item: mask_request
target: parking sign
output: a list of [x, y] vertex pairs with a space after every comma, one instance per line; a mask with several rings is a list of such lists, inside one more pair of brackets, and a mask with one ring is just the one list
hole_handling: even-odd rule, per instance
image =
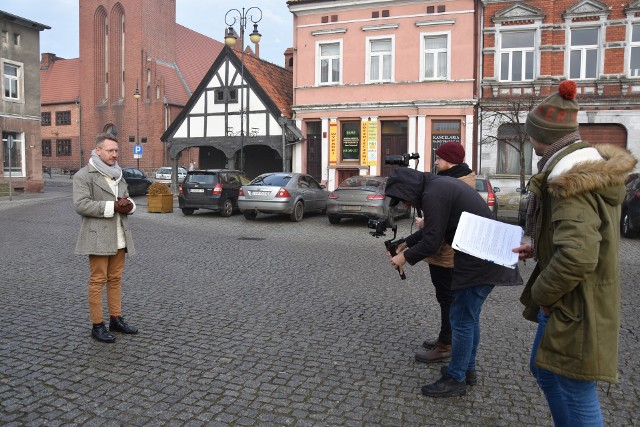
[[135, 158], [137, 159], [142, 158], [143, 150], [143, 146], [138, 144], [133, 147], [133, 151], [134, 157]]

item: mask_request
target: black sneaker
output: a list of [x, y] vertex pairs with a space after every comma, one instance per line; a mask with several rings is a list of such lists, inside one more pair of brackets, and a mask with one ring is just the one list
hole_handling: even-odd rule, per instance
[[107, 329], [104, 323], [100, 322], [102, 323], [97, 324], [93, 324], [92, 331], [91, 333], [93, 338], [101, 342], [110, 343], [115, 343], [116, 339]]
[[466, 395], [466, 390], [467, 384], [463, 381], [459, 382], [452, 378], [447, 373], [433, 384], [422, 386], [421, 391], [422, 395], [430, 397], [454, 397]]
[[127, 324], [124, 320], [122, 316], [112, 317], [111, 316], [110, 321], [109, 330], [111, 331], [120, 332], [126, 334], [138, 334], [138, 329], [131, 325]]
[[[478, 381], [476, 370], [468, 370], [465, 374], [465, 383], [470, 386], [474, 386], [477, 385]], [[441, 374], [444, 375], [448, 375], [448, 366], [442, 366], [441, 369]]]

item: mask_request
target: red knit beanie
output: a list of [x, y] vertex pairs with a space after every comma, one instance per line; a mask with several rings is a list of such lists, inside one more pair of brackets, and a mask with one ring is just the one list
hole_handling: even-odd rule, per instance
[[570, 80], [565, 80], [559, 86], [558, 92], [546, 98], [535, 108], [528, 114], [525, 126], [526, 133], [539, 142], [550, 145], [565, 136], [578, 130], [578, 125], [577, 116], [579, 107], [575, 99], [577, 91], [577, 86], [575, 82]]
[[465, 151], [461, 144], [456, 142], [451, 141], [441, 145], [441, 146], [436, 149], [436, 155], [442, 159], [450, 163], [455, 165], [463, 163], [465, 155]]

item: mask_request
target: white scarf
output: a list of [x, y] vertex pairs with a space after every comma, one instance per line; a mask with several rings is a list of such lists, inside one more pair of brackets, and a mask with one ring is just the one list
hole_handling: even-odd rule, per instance
[[93, 166], [100, 172], [105, 175], [115, 180], [120, 179], [122, 175], [122, 171], [116, 160], [113, 166], [110, 166], [103, 162], [101, 158], [97, 154], [94, 148], [91, 153], [91, 157], [89, 163]]

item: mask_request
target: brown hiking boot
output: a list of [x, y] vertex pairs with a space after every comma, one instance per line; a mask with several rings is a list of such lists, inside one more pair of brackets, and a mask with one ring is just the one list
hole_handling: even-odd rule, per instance
[[429, 350], [419, 350], [415, 355], [415, 360], [419, 362], [428, 363], [432, 363], [444, 361], [449, 361], [451, 354], [451, 344], [444, 344], [438, 341], [433, 349]]

